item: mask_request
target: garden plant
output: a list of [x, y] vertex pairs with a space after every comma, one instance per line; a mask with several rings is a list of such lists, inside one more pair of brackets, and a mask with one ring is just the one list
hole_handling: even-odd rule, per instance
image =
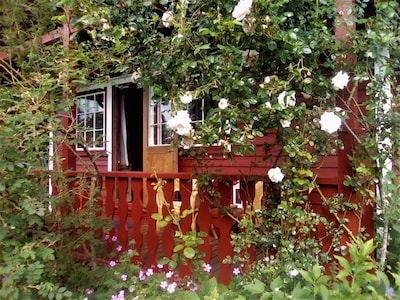
[[[211, 0], [31, 0], [2, 1], [0, 8], [0, 52], [7, 54], [0, 59], [0, 299], [362, 299], [395, 299], [400, 295], [399, 240], [400, 229], [399, 168], [399, 50], [400, 7], [398, 1], [268, 0], [215, 1]], [[132, 263], [134, 249], [123, 253], [116, 237], [100, 235], [113, 225], [101, 217], [98, 204], [101, 184], [96, 163], [98, 156], [89, 152], [90, 164], [82, 175], [78, 175], [63, 168], [65, 161], [62, 152], [74, 153], [76, 144], [86, 147], [75, 133], [74, 104], [77, 90], [93, 83], [104, 82], [121, 75], [129, 75], [138, 87], [152, 87], [154, 100], [172, 105], [173, 117], [168, 123], [174, 142], [171, 147], [179, 147], [180, 154], [191, 156], [197, 163], [193, 176], [197, 178], [201, 200], [217, 205], [219, 195], [209, 182], [222, 180], [218, 174], [206, 172], [205, 147], [218, 147], [220, 156], [229, 158], [254, 153], [258, 140], [272, 136], [279, 150], [277, 157], [272, 157], [265, 146], [265, 158], [272, 166], [256, 179], [264, 182], [264, 192], [261, 209], [254, 209], [250, 197], [246, 199], [244, 213], [237, 219], [239, 229], [231, 237], [236, 255], [225, 260], [234, 265], [234, 277], [229, 286], [219, 284], [210, 272], [211, 266], [203, 262], [199, 247], [206, 232], [182, 233], [178, 223], [193, 212], [189, 211], [151, 216], [162, 224], [172, 223], [178, 228], [174, 256], [146, 269]], [[326, 157], [348, 150], [345, 163], [352, 170], [341, 179], [357, 198], [355, 202], [342, 194], [326, 195], [319, 187], [316, 172]], [[193, 124], [187, 108], [190, 103], [203, 99], [208, 105], [204, 124]], [[70, 38], [41, 43], [41, 36], [67, 24], [71, 30]], [[308, 203], [310, 193], [318, 193], [322, 205], [331, 213], [331, 220], [317, 214]], [[368, 236], [363, 229], [366, 207], [374, 207], [375, 236]], [[178, 270], [183, 262], [193, 263], [193, 277], [180, 278]], [[316, 228], [323, 226], [330, 246], [323, 250], [323, 240], [315, 234]], [[261, 258], [250, 264], [248, 254], [242, 250], [256, 248]], [[348, 227], [348, 213], [356, 216], [358, 226], [355, 231]], [[113, 244], [114, 253], [106, 257], [103, 238]], [[87, 260], [77, 260], [72, 253], [79, 248], [87, 254]], [[61, 122], [61, 116], [71, 116], [68, 124]], [[222, 213], [230, 215], [229, 208], [219, 207]], [[154, 187], [162, 192], [162, 181]], [[77, 206], [77, 197], [86, 199]], [[342, 140], [345, 135], [352, 149]], [[108, 258], [100, 263], [98, 257]]]

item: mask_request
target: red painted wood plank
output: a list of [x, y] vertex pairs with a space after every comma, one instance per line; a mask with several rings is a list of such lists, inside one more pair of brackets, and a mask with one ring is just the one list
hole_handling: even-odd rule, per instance
[[147, 240], [148, 256], [146, 262], [146, 267], [151, 267], [157, 265], [157, 258], [158, 240], [158, 236], [156, 228], [156, 221], [151, 218], [151, 215], [158, 212], [156, 201], [156, 192], [153, 188], [154, 186], [150, 184], [155, 182], [154, 178], [153, 180], [148, 179], [146, 188], [148, 193], [147, 216], [148, 229], [147, 234]]
[[[164, 229], [162, 233], [162, 246], [163, 252], [166, 257], [171, 257], [173, 253], [174, 243], [174, 236], [173, 227], [171, 223], [169, 223]], [[165, 205], [163, 207], [163, 215], [164, 217], [168, 216], [171, 211], [172, 207], [173, 209], [172, 197], [174, 189], [174, 180], [168, 179], [170, 180], [166, 180], [166, 184], [164, 185], [163, 190], [165, 196], [165, 200], [169, 205], [169, 211]]]
[[228, 285], [230, 282], [232, 277], [231, 264], [224, 264], [223, 261], [227, 256], [233, 257], [233, 248], [231, 242], [231, 229], [234, 224], [233, 220], [228, 217], [219, 215], [217, 219], [213, 222], [219, 230], [220, 234], [219, 233], [218, 251], [218, 255], [220, 270], [218, 277], [218, 282]]
[[137, 263], [143, 261], [142, 248], [143, 240], [143, 236], [141, 227], [142, 223], [143, 209], [142, 203], [143, 195], [143, 179], [132, 179], [132, 202], [130, 205], [131, 210], [130, 211], [130, 216], [129, 220], [131, 220], [133, 225], [131, 230], [132, 234], [132, 239], [134, 242], [134, 248], [138, 254], [138, 255], [132, 258], [132, 261]]
[[128, 210], [127, 196], [128, 182], [126, 178], [118, 178], [118, 184], [119, 198], [117, 204], [118, 202], [118, 218], [119, 222], [118, 231], [118, 240], [119, 246], [120, 244], [125, 252], [127, 248], [128, 234], [127, 222]]

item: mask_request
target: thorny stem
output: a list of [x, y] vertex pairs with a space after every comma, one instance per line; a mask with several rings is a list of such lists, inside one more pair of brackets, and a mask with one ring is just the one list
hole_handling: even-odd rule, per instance
[[[356, 241], [356, 238], [349, 228], [341, 222], [339, 217], [335, 211], [333, 214], [335, 218], [343, 229], [346, 231], [353, 241]], [[320, 195], [323, 201], [326, 202], [327, 202], [327, 199], [322, 192], [318, 185], [315, 185], [316, 189]]]

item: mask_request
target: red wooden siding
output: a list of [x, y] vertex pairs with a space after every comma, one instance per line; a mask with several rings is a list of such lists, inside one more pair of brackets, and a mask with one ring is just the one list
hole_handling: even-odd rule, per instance
[[[202, 167], [198, 168], [198, 172], [207, 171], [217, 174], [246, 177], [253, 176], [266, 176], [269, 169], [274, 166], [276, 160], [281, 151], [281, 146], [276, 145], [274, 136], [270, 135], [262, 138], [258, 138], [254, 143], [254, 154], [247, 154], [244, 156], [234, 155], [232, 150], [232, 155], [226, 157], [222, 156], [221, 147], [209, 147], [206, 152], [202, 161]], [[334, 179], [338, 177], [338, 156], [330, 155], [320, 159], [312, 170], [321, 178], [327, 178]], [[179, 156], [179, 172], [193, 172], [195, 166], [198, 166], [197, 162], [190, 156], [184, 154]], [[265, 149], [268, 149], [267, 156]], [[199, 151], [205, 150], [199, 148]]]
[[[88, 170], [92, 170], [95, 168], [94, 167], [88, 155], [86, 154], [82, 151], [77, 151], [76, 163], [76, 167], [75, 167], [77, 172], [87, 172]], [[108, 157], [105, 153], [98, 157], [95, 161], [97, 167], [100, 172], [107, 172], [108, 170]], [[94, 153], [93, 153], [94, 156], [98, 154]], [[96, 152], [99, 153], [101, 152]]]

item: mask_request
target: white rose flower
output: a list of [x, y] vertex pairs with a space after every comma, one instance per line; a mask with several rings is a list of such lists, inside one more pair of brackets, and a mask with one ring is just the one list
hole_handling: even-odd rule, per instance
[[131, 77], [131, 81], [135, 83], [136, 81], [137, 83], [137, 80], [141, 78], [141, 71], [139, 67], [137, 70], [133, 72]]
[[345, 72], [341, 71], [337, 73], [335, 77], [333, 77], [331, 81], [333, 85], [335, 90], [340, 90], [342, 89], [348, 84], [349, 80], [349, 75]]
[[225, 98], [221, 98], [218, 104], [218, 107], [222, 110], [226, 109], [228, 106], [228, 100]]
[[187, 91], [186, 93], [185, 91], [185, 94], [180, 96], [180, 99], [183, 104], [188, 104], [192, 102], [193, 98], [191, 92]]
[[163, 26], [168, 27], [166, 28], [170, 27], [172, 20], [173, 22], [174, 17], [173, 12], [171, 10], [167, 10], [169, 11], [164, 12], [162, 16], [162, 22]]
[[341, 124], [341, 118], [337, 116], [334, 112], [325, 112], [321, 115], [320, 119], [321, 129], [331, 134], [338, 130], [340, 128]]
[[252, 0], [240, 0], [236, 6], [235, 7], [232, 13], [232, 17], [239, 21], [243, 20], [250, 12], [250, 11], [252, 4]]
[[168, 126], [173, 130], [175, 130], [178, 135], [189, 136], [191, 135], [192, 129], [191, 121], [188, 111], [184, 110], [181, 110], [177, 112], [176, 116], [175, 116], [168, 121]]
[[271, 168], [268, 172], [268, 176], [271, 181], [275, 183], [278, 183], [282, 181], [284, 177], [283, 173], [282, 173], [280, 168], [278, 167], [274, 168]]
[[278, 95], [278, 104], [282, 107], [280, 108], [284, 109], [290, 106], [294, 106], [296, 103], [296, 97], [294, 92], [289, 93], [285, 91], [284, 91]]
[[298, 275], [300, 273], [295, 269], [294, 269], [290, 271], [289, 274], [291, 277], [294, 277]]
[[280, 122], [282, 126], [283, 127], [285, 128], [290, 127], [291, 124], [291, 120], [289, 119], [281, 119]]
[[272, 106], [270, 102], [268, 100], [265, 104], [266, 109], [272, 109]]

